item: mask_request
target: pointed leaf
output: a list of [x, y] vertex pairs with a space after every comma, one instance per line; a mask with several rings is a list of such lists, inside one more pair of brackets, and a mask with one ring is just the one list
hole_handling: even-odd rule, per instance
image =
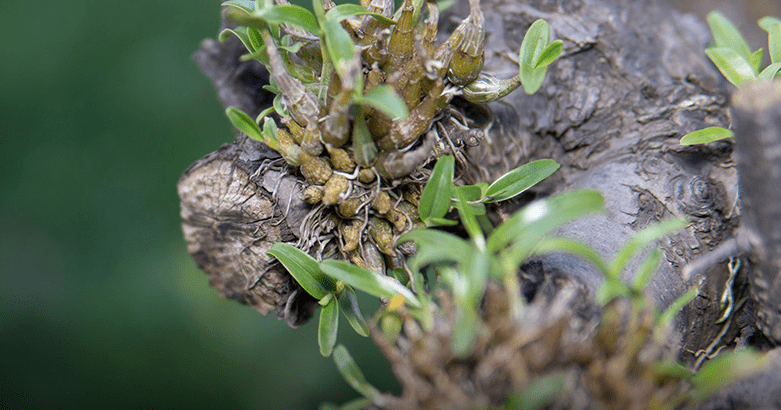
[[749, 46], [735, 26], [722, 14], [717, 11], [707, 14], [707, 20], [712, 32], [713, 37], [717, 48], [725, 48], [730, 49], [745, 60], [750, 61], [751, 53]]
[[753, 69], [747, 60], [732, 50], [727, 48], [709, 48], [704, 51], [725, 77], [729, 81], [737, 87], [746, 82], [755, 80], [756, 76]]
[[444, 218], [428, 218], [425, 222], [425, 226], [430, 228], [434, 227], [443, 226], [454, 226], [458, 224], [458, 221], [448, 219]]
[[728, 129], [720, 127], [707, 127], [707, 128], [695, 131], [688, 134], [681, 138], [680, 143], [682, 145], [691, 145], [708, 143], [727, 138], [732, 138], [735, 133]]
[[330, 293], [335, 292], [336, 288], [334, 280], [321, 272], [317, 262], [309, 255], [291, 245], [279, 242], [281, 243], [275, 243], [267, 253], [270, 256], [276, 257], [304, 290], [317, 299], [321, 299]]
[[[470, 204], [469, 205], [460, 190], [454, 190], [453, 193], [456, 201], [455, 205], [459, 212], [460, 218], [464, 227], [469, 235], [480, 249], [484, 249], [485, 242], [485, 238]], [[421, 204], [422, 202], [422, 196], [421, 198]]]
[[248, 35], [248, 30], [246, 26], [238, 26], [234, 29], [226, 28], [221, 31], [218, 36], [218, 41], [223, 42], [228, 39], [231, 35], [235, 35], [242, 42], [245, 47], [250, 53], [254, 51], [253, 47]]
[[695, 399], [700, 400], [713, 394], [723, 387], [736, 381], [763, 371], [770, 364], [765, 355], [751, 350], [744, 349], [724, 353], [712, 360], [704, 364], [700, 370], [693, 376], [692, 381], [696, 389]]
[[768, 66], [759, 74], [758, 79], [773, 80], [781, 69], [781, 60]]
[[389, 25], [395, 24], [395, 21], [380, 14], [371, 12], [364, 8], [356, 4], [351, 4], [340, 4], [333, 7], [326, 13], [326, 18], [330, 20], [334, 20], [339, 22], [351, 16], [362, 15], [371, 15], [379, 21]]
[[620, 279], [620, 275], [632, 258], [640, 251], [644, 248], [665, 237], [686, 227], [688, 223], [686, 220], [675, 218], [670, 218], [646, 227], [634, 234], [617, 252], [610, 266], [610, 276], [616, 279]]
[[492, 202], [497, 202], [509, 199], [523, 192], [546, 178], [558, 169], [561, 166], [553, 160], [549, 159], [541, 159], [529, 163], [516, 168], [507, 173], [502, 176], [489, 186], [486, 192], [486, 196], [491, 198]]
[[487, 246], [490, 251], [500, 251], [510, 243], [522, 241], [525, 246], [533, 246], [546, 233], [563, 224], [588, 214], [603, 210], [604, 200], [602, 196], [598, 191], [591, 189], [578, 190], [565, 192], [552, 197], [536, 201], [524, 207], [495, 229], [488, 239]]
[[546, 71], [546, 67], [535, 68], [538, 59], [543, 50], [548, 46], [549, 42], [550, 29], [548, 23], [542, 19], [537, 19], [530, 27], [523, 39], [519, 53], [520, 77], [524, 90], [528, 94], [533, 94], [540, 88], [544, 79]]
[[332, 297], [325, 306], [322, 306], [319, 320], [318, 333], [318, 343], [321, 355], [325, 357], [330, 356], [336, 343], [336, 338], [338, 329], [339, 307], [339, 303], [336, 297]]
[[325, 260], [319, 265], [322, 272], [355, 288], [371, 295], [389, 299], [398, 294], [402, 294], [411, 305], [418, 307], [420, 303], [418, 299], [411, 291], [396, 280], [389, 277], [377, 274], [372, 271], [343, 261], [333, 260]]
[[642, 292], [645, 288], [660, 265], [662, 260], [662, 253], [660, 249], [657, 249], [648, 256], [638, 268], [632, 283], [632, 289], [637, 292]]
[[765, 17], [759, 20], [759, 24], [764, 30], [768, 32], [768, 49], [772, 63], [781, 63], [781, 20], [771, 17]]
[[[418, 252], [410, 262], [410, 268], [415, 262], [415, 266], [422, 266], [429, 263], [450, 261], [459, 263], [472, 252], [472, 245], [467, 241], [455, 235], [441, 231], [429, 229], [417, 229], [409, 232], [402, 236], [398, 241], [400, 243], [412, 240], [418, 248]], [[425, 264], [420, 260], [424, 255], [426, 259]]]
[[347, 350], [343, 345], [339, 345], [334, 349], [333, 356], [338, 370], [348, 384], [360, 394], [367, 398], [372, 399], [380, 394], [377, 389], [367, 382], [363, 374]]
[[481, 322], [475, 311], [465, 309], [456, 316], [452, 331], [450, 342], [450, 347], [452, 352], [455, 357], [462, 358], [469, 356], [472, 351]]
[[454, 156], [447, 155], [439, 158], [433, 169], [429, 179], [423, 189], [421, 194], [419, 208], [419, 216], [423, 222], [430, 218], [440, 218], [444, 217], [451, 205], [451, 200], [453, 189]]
[[341, 311], [344, 315], [353, 329], [360, 335], [366, 337], [369, 335], [369, 331], [368, 326], [360, 311], [357, 297], [353, 289], [349, 286], [345, 286], [343, 293], [339, 296], [339, 300]]
[[593, 265], [605, 276], [608, 271], [608, 267], [602, 255], [592, 247], [582, 242], [566, 237], [553, 237], [545, 239], [534, 248], [534, 252], [537, 254], [560, 252], [571, 254], [580, 257]]
[[671, 323], [681, 310], [693, 300], [698, 295], [699, 291], [698, 287], [693, 287], [683, 294], [670, 304], [660, 316], [655, 326], [655, 333], [661, 334], [662, 330]]
[[548, 66], [556, 60], [562, 51], [563, 45], [563, 40], [555, 40], [548, 45], [540, 54], [537, 59], [534, 66], [535, 69]]
[[355, 45], [349, 34], [339, 22], [334, 20], [326, 20], [323, 24], [322, 28], [325, 39], [325, 46], [328, 52], [330, 59], [340, 76], [344, 74], [347, 70], [346, 68], [355, 53]]
[[300, 6], [294, 5], [277, 5], [275, 6], [261, 9], [255, 13], [258, 17], [269, 23], [276, 24], [288, 24], [299, 27], [315, 35], [319, 35], [320, 30], [314, 15], [308, 10]]
[[386, 85], [379, 85], [360, 97], [356, 99], [357, 103], [370, 106], [382, 112], [395, 120], [403, 120], [409, 115], [408, 108], [404, 102], [392, 88]]
[[227, 108], [225, 112], [231, 122], [235, 128], [249, 137], [262, 142], [266, 142], [263, 136], [259, 126], [251, 117], [239, 109], [231, 106]]
[[764, 50], [761, 48], [756, 51], [750, 56], [749, 63], [753, 70], [755, 75], [760, 72], [760, 68], [761, 66], [764, 53]]

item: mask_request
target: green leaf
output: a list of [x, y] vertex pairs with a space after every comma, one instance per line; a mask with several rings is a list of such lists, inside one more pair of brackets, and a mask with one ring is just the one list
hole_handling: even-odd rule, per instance
[[562, 51], [563, 45], [563, 40], [555, 40], [548, 45], [540, 54], [537, 59], [534, 66], [535, 69], [542, 68], [546, 67], [555, 61], [558, 57]]
[[688, 222], [686, 220], [675, 218], [670, 218], [646, 227], [634, 234], [617, 252], [610, 266], [609, 272], [611, 277], [618, 280], [622, 271], [623, 271], [630, 260], [640, 251], [647, 246], [673, 233], [683, 229], [687, 226]]
[[756, 51], [750, 56], [749, 63], [755, 75], [760, 72], [760, 69], [764, 52], [765, 51], [761, 48]]
[[257, 16], [269, 23], [276, 24], [290, 24], [301, 28], [315, 35], [319, 35], [320, 30], [314, 15], [308, 10], [300, 6], [294, 5], [277, 5], [275, 6], [261, 9], [256, 12]]
[[474, 310], [468, 309], [464, 309], [456, 315], [450, 339], [450, 347], [454, 356], [458, 358], [464, 358], [469, 356], [472, 351], [481, 323], [477, 314]]
[[709, 48], [704, 51], [725, 77], [729, 81], [736, 86], [740, 86], [742, 84], [756, 79], [756, 75], [753, 69], [747, 60], [731, 49], [725, 48]]
[[[470, 207], [472, 213], [476, 216], [486, 215], [486, 208], [483, 202], [477, 202], [483, 199], [483, 187], [476, 185], [468, 185], [466, 186], [453, 186], [454, 192], [458, 191], [465, 201], [465, 205]], [[487, 183], [483, 185], [487, 187]]]
[[[462, 195], [460, 190], [455, 190], [453, 191], [456, 201], [456, 206], [459, 211], [459, 214], [463, 225], [469, 235], [476, 244], [478, 248], [483, 249], [485, 244], [485, 238], [471, 206]], [[422, 202], [422, 195], [421, 197], [421, 204]]]
[[717, 48], [725, 48], [730, 49], [745, 60], [749, 61], [751, 57], [751, 52], [747, 43], [735, 26], [722, 14], [716, 10], [707, 15], [707, 20], [712, 32], [714, 39]]
[[278, 132], [278, 128], [274, 119], [270, 117], [266, 117], [264, 120], [263, 131], [264, 140], [268, 146], [277, 151], [279, 145], [277, 138]]
[[258, 29], [250, 26], [247, 30], [247, 34], [252, 47], [249, 51], [254, 52], [257, 50], [265, 50], [265, 45], [263, 40], [262, 35]]
[[598, 191], [591, 189], [583, 189], [565, 192], [549, 198], [536, 201], [524, 207], [495, 229], [488, 239], [487, 246], [490, 251], [500, 251], [510, 243], [521, 242], [526, 246], [530, 247], [536, 244], [540, 238], [548, 232], [561, 225], [588, 214], [603, 210], [604, 200], [602, 196]]
[[267, 108], [260, 112], [258, 116], [255, 119], [255, 123], [259, 124], [261, 120], [271, 114], [274, 110], [273, 106]]
[[312, 0], [313, 11], [317, 21], [320, 24], [326, 20], [324, 7], [322, 1], [323, 0]]
[[759, 20], [759, 24], [764, 30], [768, 32], [768, 48], [772, 63], [781, 63], [781, 20], [771, 17], [765, 17]]
[[371, 295], [388, 299], [400, 293], [412, 306], [419, 307], [420, 303], [416, 296], [407, 288], [394, 279], [374, 273], [370, 270], [343, 261], [333, 260], [325, 260], [319, 265], [322, 272], [355, 288]]
[[289, 112], [283, 102], [283, 97], [282, 93], [278, 93], [274, 98], [272, 102], [272, 106], [273, 106], [275, 111], [281, 116], [283, 117], [289, 114]]
[[444, 218], [430, 218], [425, 221], [425, 226], [429, 228], [441, 226], [454, 226], [458, 224], [458, 222], [457, 221]]
[[341, 4], [331, 8], [325, 15], [327, 19], [340, 22], [348, 17], [358, 15], [371, 15], [379, 21], [389, 25], [395, 24], [395, 21], [380, 14], [371, 12], [364, 8], [356, 4], [351, 4]]
[[493, 202], [497, 202], [509, 199], [523, 192], [546, 178], [558, 169], [561, 166], [553, 160], [549, 159], [541, 159], [529, 163], [516, 168], [505, 174], [498, 179], [488, 187], [486, 194]]
[[682, 309], [687, 305], [698, 295], [699, 291], [698, 287], [693, 287], [679, 297], [668, 306], [658, 319], [655, 328], [655, 333], [660, 334], [665, 327], [669, 325]]
[[727, 138], [732, 138], [735, 133], [728, 129], [720, 127], [708, 127], [706, 128], [689, 133], [680, 139], [680, 145], [691, 145], [708, 143]]
[[325, 275], [321, 272], [317, 262], [309, 255], [291, 245], [279, 242], [274, 244], [266, 254], [277, 258], [303, 289], [318, 300], [335, 291], [336, 287], [334, 280]]
[[554, 237], [543, 239], [534, 249], [535, 253], [540, 254], [556, 252], [561, 252], [571, 254], [580, 257], [594, 265], [603, 275], [607, 275], [608, 270], [608, 266], [602, 255], [589, 245], [573, 239], [565, 237]]
[[353, 289], [349, 286], [345, 286], [343, 293], [338, 297], [341, 307], [341, 311], [344, 315], [353, 329], [360, 335], [366, 337], [369, 335], [369, 330], [366, 322], [361, 313], [356, 295]]
[[377, 389], [367, 382], [363, 374], [347, 350], [343, 345], [338, 345], [334, 350], [333, 357], [338, 370], [348, 384], [359, 393], [368, 399], [372, 399], [380, 394]]
[[254, 51], [253, 47], [248, 35], [248, 30], [246, 26], [238, 26], [234, 29], [226, 28], [221, 31], [218, 36], [218, 41], [223, 42], [228, 39], [231, 35], [235, 35], [242, 42], [245, 47], [250, 53]]
[[472, 252], [473, 246], [467, 241], [455, 235], [441, 231], [429, 229], [417, 229], [409, 232], [399, 238], [398, 242], [414, 241], [418, 249], [418, 253], [410, 259], [409, 264], [411, 271], [416, 272], [418, 268], [430, 263], [441, 262], [461, 262]]
[[519, 53], [520, 76], [524, 91], [528, 94], [534, 94], [541, 86], [545, 76], [547, 68], [545, 67], [535, 68], [542, 52], [548, 47], [549, 41], [550, 29], [548, 23], [542, 19], [538, 19], [530, 27], [523, 39]]
[[327, 20], [322, 24], [323, 34], [325, 41], [325, 45], [330, 59], [340, 76], [342, 76], [347, 72], [347, 68], [355, 53], [355, 45], [349, 34], [338, 21], [332, 20]]
[[502, 408], [506, 410], [539, 410], [550, 404], [559, 395], [563, 388], [564, 384], [564, 376], [558, 373], [554, 373], [533, 379], [519, 390], [511, 395], [510, 399]]
[[395, 120], [404, 120], [409, 114], [406, 104], [391, 87], [384, 85], [379, 85], [356, 99], [356, 103], [370, 106], [382, 112]]
[[758, 79], [771, 80], [775, 78], [775, 77], [781, 69], [781, 61], [772, 64], [767, 67], [759, 74]]
[[433, 169], [429, 179], [423, 189], [421, 194], [419, 208], [419, 216], [423, 222], [430, 218], [443, 218], [451, 205], [451, 199], [453, 190], [454, 156], [447, 155], [439, 158]]
[[378, 151], [375, 143], [365, 121], [365, 117], [363, 107], [359, 105], [355, 107], [355, 118], [352, 135], [353, 149], [355, 160], [361, 167], [370, 167], [376, 159]]
[[226, 109], [225, 113], [235, 128], [249, 137], [264, 143], [265, 139], [257, 123], [248, 115], [239, 109], [231, 106]]
[[704, 364], [700, 370], [693, 376], [692, 381], [696, 389], [695, 400], [701, 400], [717, 392], [723, 387], [736, 381], [753, 375], [762, 371], [768, 366], [769, 362], [763, 354], [750, 350], [744, 349], [723, 353], [714, 359]]
[[638, 293], [643, 291], [658, 268], [662, 260], [662, 253], [660, 249], [657, 249], [648, 256], [638, 268], [632, 283], [631, 288]]
[[336, 338], [338, 329], [339, 307], [339, 303], [336, 297], [332, 297], [325, 306], [322, 307], [319, 320], [318, 333], [318, 343], [321, 355], [325, 357], [330, 356], [336, 343]]
[[608, 278], [598, 288], [595, 296], [596, 302], [600, 305], [605, 305], [616, 298], [623, 297], [630, 297], [632, 293], [631, 289], [619, 280]]

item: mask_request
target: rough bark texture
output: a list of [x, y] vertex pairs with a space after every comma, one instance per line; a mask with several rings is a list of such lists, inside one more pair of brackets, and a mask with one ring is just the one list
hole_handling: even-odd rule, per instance
[[[721, 314], [719, 300], [725, 289], [728, 270], [723, 262], [690, 279], [681, 274], [684, 265], [734, 236], [738, 221], [736, 168], [732, 158], [733, 142], [727, 141], [692, 147], [679, 146], [678, 140], [686, 133], [708, 126], [729, 126], [725, 83], [703, 54], [709, 30], [693, 16], [674, 13], [666, 3], [619, 0], [528, 1], [482, 0], [487, 29], [486, 71], [506, 79], [517, 73], [517, 52], [527, 27], [539, 17], [549, 21], [555, 38], [564, 40], [564, 56], [550, 67], [543, 87], [533, 97], [518, 91], [489, 107], [495, 122], [489, 140], [469, 152], [475, 162], [485, 165], [476, 177], [488, 181], [516, 166], [538, 158], [554, 158], [563, 168], [533, 191], [495, 210], [499, 220], [531, 199], [577, 188], [597, 188], [605, 195], [608, 213], [569, 224], [561, 233], [587, 242], [609, 258], [638, 229], [673, 215], [691, 220], [692, 226], [664, 243], [666, 259], [647, 289], [659, 308], [664, 308], [690, 286], [700, 285], [700, 294], [678, 318], [679, 352], [690, 364], [726, 345], [753, 343], [758, 337], [751, 300], [722, 324], [714, 324]], [[265, 253], [275, 241], [299, 241], [299, 227], [310, 208], [300, 199], [300, 185], [275, 153], [241, 134], [235, 143], [228, 144], [190, 166], [179, 182], [183, 223], [189, 251], [222, 295], [251, 305], [264, 315], [274, 311], [293, 325], [306, 321], [316, 305], [278, 264], [272, 264]], [[764, 192], [744, 193], [746, 205], [759, 219], [747, 220], [762, 241], [758, 273], [743, 268], [735, 280], [735, 300], [747, 292], [749, 281], [768, 330], [777, 339], [781, 285], [777, 284], [781, 249], [778, 186], [764, 185]], [[271, 101], [261, 87], [268, 76], [256, 62], [238, 62], [242, 44], [232, 38], [224, 43], [206, 40], [194, 57], [214, 83], [223, 102], [255, 115]], [[738, 110], [737, 126], [756, 136], [757, 144], [743, 149], [764, 149], [766, 160], [742, 176], [760, 182], [763, 175], [779, 171], [778, 132], [781, 127], [781, 106], [777, 102], [758, 125]], [[558, 254], [538, 258], [526, 265], [526, 278], [564, 277], [593, 293], [600, 282], [599, 273], [578, 258]], [[752, 396], [771, 397], [757, 390], [732, 389], [708, 409], [727, 403], [769, 403], [750, 400]], [[441, 18], [441, 32], [449, 33], [455, 23], [468, 14], [466, 2], [459, 2]], [[778, 381], [778, 367], [763, 380]], [[746, 104], [746, 114], [765, 106]]]

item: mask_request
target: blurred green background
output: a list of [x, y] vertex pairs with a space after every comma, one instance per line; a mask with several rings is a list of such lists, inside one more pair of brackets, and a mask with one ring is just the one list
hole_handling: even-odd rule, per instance
[[[293, 331], [274, 317], [262, 317], [250, 308], [219, 297], [187, 253], [181, 233], [176, 182], [184, 168], [235, 136], [209, 81], [190, 58], [203, 38], [217, 36], [220, 12], [218, 1], [157, 1], [111, 2], [91, 0], [46, 3], [11, 0], [0, 7], [1, 41], [0, 81], [2, 132], [0, 204], [0, 408], [181, 408], [314, 409], [323, 400], [340, 403], [357, 396], [340, 377], [331, 359], [319, 356], [313, 322]], [[389, 378], [388, 365], [373, 345], [343, 325], [340, 336], [373, 383], [383, 390], [399, 389]]]

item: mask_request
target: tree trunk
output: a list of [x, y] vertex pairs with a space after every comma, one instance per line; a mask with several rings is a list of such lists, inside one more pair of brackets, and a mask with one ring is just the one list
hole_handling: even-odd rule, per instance
[[[508, 170], [538, 158], [553, 158], [563, 167], [532, 191], [495, 209], [498, 220], [533, 199], [576, 188], [596, 188], [605, 196], [608, 213], [573, 222], [559, 232], [590, 244], [608, 258], [638, 230], [654, 222], [673, 216], [689, 219], [691, 226], [663, 243], [666, 258], [647, 290], [661, 310], [694, 284], [700, 286], [700, 295], [678, 316], [679, 354], [691, 364], [733, 342], [754, 343], [757, 338], [753, 302], [741, 305], [725, 324], [715, 324], [722, 312], [719, 301], [729, 283], [726, 260], [689, 279], [683, 276], [683, 266], [734, 236], [738, 223], [737, 175], [731, 140], [690, 147], [677, 144], [683, 134], [709, 126], [730, 126], [726, 84], [702, 52], [709, 38], [707, 27], [691, 15], [680, 15], [663, 2], [624, 0], [528, 1], [482, 0], [487, 30], [485, 71], [505, 79], [517, 74], [517, 54], [526, 29], [539, 17], [549, 21], [553, 37], [564, 41], [563, 56], [550, 67], [543, 87], [532, 97], [519, 91], [472, 114], [494, 123], [485, 142], [469, 151], [470, 158], [484, 167], [472, 171], [474, 178], [489, 182]], [[199, 160], [186, 170], [178, 185], [188, 250], [222, 295], [249, 304], [264, 315], [273, 310], [293, 327], [308, 319], [317, 303], [300, 289], [280, 265], [272, 263], [266, 252], [275, 241], [295, 243], [301, 239], [300, 227], [311, 208], [300, 199], [301, 183], [275, 152], [241, 134], [236, 141]], [[194, 57], [214, 83], [225, 106], [233, 105], [254, 116], [270, 104], [270, 95], [261, 88], [268, 76], [256, 62], [238, 62], [243, 46], [233, 38], [223, 43], [206, 39]], [[749, 220], [766, 241], [761, 273], [740, 269], [735, 279], [734, 300], [746, 295], [750, 281], [771, 332], [779, 329], [779, 242], [778, 186], [765, 185], [765, 191], [751, 195], [742, 187], [747, 206], [759, 207], [760, 220]], [[561, 275], [593, 295], [601, 276], [589, 264], [569, 255], [555, 254], [536, 258], [525, 267], [528, 286], [534, 287], [552, 275]], [[440, 18], [440, 32], [448, 33], [468, 12], [468, 4], [459, 1]], [[777, 150], [781, 113], [770, 110], [777, 122], [765, 121], [756, 134], [760, 139], [775, 133], [776, 141], [753, 146]], [[753, 168], [752, 181], [761, 181], [764, 172], [779, 172], [778, 155]], [[738, 113], [738, 141], [741, 126], [751, 133], [750, 109]], [[776, 202], [769, 214], [762, 213], [768, 199]], [[745, 255], [738, 255], [747, 267], [752, 265]]]

